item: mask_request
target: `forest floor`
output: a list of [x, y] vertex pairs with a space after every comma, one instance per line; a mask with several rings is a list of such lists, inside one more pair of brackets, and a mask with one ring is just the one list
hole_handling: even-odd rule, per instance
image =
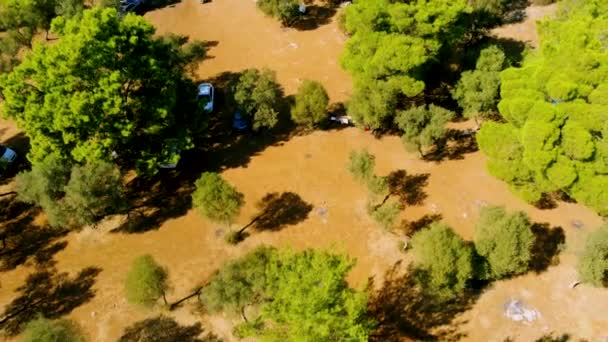
[[[17, 204], [11, 196], [0, 197], [0, 225], [10, 233], [8, 247], [0, 251], [0, 310], [29, 303], [31, 307], [8, 325], [14, 326], [38, 310], [53, 318], [64, 315], [77, 321], [93, 341], [117, 341], [133, 323], [163, 314], [180, 322], [183, 336], [198, 334], [201, 320], [205, 328], [232, 342], [231, 330], [238, 317], [201, 314], [191, 300], [174, 311], [146, 311], [127, 304], [123, 294], [123, 282], [130, 263], [137, 256], [147, 253], [169, 269], [169, 302], [181, 298], [206, 281], [222, 264], [263, 244], [295, 248], [324, 248], [347, 253], [358, 261], [348, 280], [359, 289], [374, 279], [371, 298], [375, 308], [393, 319], [381, 341], [408, 340], [400, 335], [423, 339], [435, 336], [443, 340], [502, 341], [508, 338], [518, 341], [530, 341], [550, 332], [595, 340], [608, 335], [608, 291], [581, 285], [571, 290], [570, 284], [577, 279], [574, 263], [588, 233], [601, 224], [601, 218], [582, 205], [561, 202], [551, 209], [538, 210], [515, 197], [504, 183], [487, 174], [484, 155], [476, 151], [473, 138], [451, 142], [448, 153], [426, 162], [405, 151], [398, 137], [377, 138], [354, 127], [304, 133], [262, 145], [253, 137], [240, 137], [221, 152], [220, 161], [208, 155], [209, 168], [222, 170], [222, 175], [245, 195], [246, 204], [234, 227], [246, 224], [259, 212], [255, 204], [266, 194], [275, 192], [284, 195], [288, 214], [273, 216], [275, 230], [255, 231], [237, 246], [228, 246], [221, 237], [227, 227], [209, 222], [190, 209], [188, 190], [172, 188], [178, 174], [168, 174], [146, 189], [158, 195], [158, 205], [146, 211], [146, 219], [132, 225], [125, 217], [114, 217], [95, 227], [63, 235], [44, 228], [44, 218], [34, 209]], [[364, 147], [376, 156], [378, 174], [384, 175], [403, 169], [405, 207], [400, 218], [412, 223], [441, 218], [466, 239], [471, 239], [479, 208], [488, 203], [526, 211], [535, 223], [535, 231], [544, 238], [536, 248], [535, 270], [526, 275], [494, 283], [465, 304], [450, 306], [439, 312], [425, 312], [424, 298], [418, 298], [403, 273], [412, 256], [398, 249], [399, 236], [385, 231], [369, 219], [365, 207], [367, 193], [346, 170], [349, 152]], [[216, 0], [202, 6], [198, 0], [184, 0], [176, 5], [145, 14], [161, 33], [172, 32], [209, 42], [208, 57], [195, 72], [198, 79], [222, 80], [226, 74], [253, 67], [274, 69], [287, 94], [293, 94], [302, 78], [322, 81], [334, 103], [347, 100], [353, 83], [337, 62], [346, 38], [338, 29], [335, 17], [311, 22], [298, 29], [285, 29], [256, 10], [254, 1]], [[517, 298], [541, 315], [532, 323], [513, 322], [504, 316], [504, 303]], [[24, 146], [23, 137], [8, 121], [0, 121], [0, 142]], [[471, 126], [465, 122], [452, 124], [455, 131]], [[529, 25], [524, 40], [535, 41]], [[10, 191], [11, 182], [0, 189]], [[509, 34], [520, 32], [516, 27]]]

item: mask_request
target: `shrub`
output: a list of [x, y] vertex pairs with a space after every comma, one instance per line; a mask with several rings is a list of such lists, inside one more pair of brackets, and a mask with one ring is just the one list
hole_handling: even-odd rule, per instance
[[584, 282], [589, 283], [598, 287], [608, 287], [608, 224], [606, 224], [594, 232], [591, 233], [587, 239], [585, 249], [579, 258], [578, 265], [578, 271], [580, 279]]
[[393, 202], [389, 202], [391, 203], [386, 203], [378, 207], [371, 212], [371, 217], [381, 226], [385, 229], [390, 231], [394, 227], [396, 219], [402, 208], [399, 203]]
[[85, 340], [77, 324], [72, 321], [63, 319], [52, 321], [40, 316], [39, 318], [28, 323], [23, 334], [23, 342], [84, 342]]
[[528, 270], [531, 257], [531, 251], [534, 241], [534, 235], [531, 229], [531, 225], [527, 215], [523, 212], [507, 213], [503, 207], [490, 206], [492, 207], [484, 207], [481, 211], [480, 218], [477, 224], [475, 232], [475, 246], [478, 254], [486, 259], [489, 265], [489, 273], [487, 277], [496, 279], [523, 273]]
[[159, 298], [162, 297], [166, 305], [165, 293], [168, 287], [167, 280], [167, 271], [155, 261], [151, 255], [142, 255], [134, 260], [128, 273], [125, 282], [125, 292], [128, 302], [150, 308], [155, 305]]
[[222, 178], [219, 174], [207, 172], [202, 174], [200, 178], [195, 183], [196, 188], [192, 195], [193, 206], [204, 216], [212, 220], [230, 224], [238, 215], [244, 203], [243, 194], [239, 192], [232, 186]]
[[298, 0], [258, 0], [257, 5], [265, 14], [276, 18], [284, 25], [289, 26], [299, 14], [298, 8], [299, 4]]
[[295, 105], [292, 109], [291, 113], [293, 121], [297, 123], [311, 128], [316, 124], [323, 122], [327, 116], [327, 107], [329, 100], [327, 93], [321, 84], [315, 81], [305, 80], [300, 86], [295, 97]]
[[355, 179], [360, 182], [366, 183], [374, 177], [375, 157], [366, 150], [362, 150], [358, 152], [356, 151], [351, 151], [349, 158], [349, 162], [348, 169]]

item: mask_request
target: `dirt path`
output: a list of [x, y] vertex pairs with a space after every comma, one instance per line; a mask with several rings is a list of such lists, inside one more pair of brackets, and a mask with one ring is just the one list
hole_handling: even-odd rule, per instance
[[[169, 269], [172, 288], [169, 300], [179, 298], [204, 281], [226, 261], [242, 254], [263, 243], [300, 249], [311, 247], [343, 251], [358, 260], [350, 278], [351, 284], [361, 287], [370, 276], [381, 279], [385, 271], [399, 260], [409, 261], [410, 255], [399, 252], [396, 237], [373, 225], [365, 211], [366, 191], [352, 180], [345, 167], [351, 149], [367, 148], [376, 155], [379, 175], [404, 168], [410, 175], [428, 174], [427, 185], [421, 187], [425, 196], [420, 204], [405, 209], [403, 218], [414, 221], [426, 214], [438, 214], [466, 238], [471, 238], [479, 206], [487, 203], [504, 205], [510, 209], [526, 210], [534, 221], [562, 228], [568, 245], [559, 264], [538, 276], [534, 274], [496, 283], [481, 296], [472, 309], [459, 319], [467, 322], [457, 327], [468, 341], [501, 341], [508, 337], [527, 342], [549, 331], [597, 340], [608, 333], [608, 292], [583, 286], [572, 290], [567, 287], [575, 277], [575, 255], [580, 250], [586, 234], [601, 223], [600, 218], [583, 206], [563, 203], [553, 210], [538, 210], [524, 203], [509, 192], [506, 185], [486, 173], [484, 157], [479, 153], [466, 154], [459, 159], [436, 163], [424, 162], [405, 152], [398, 138], [390, 137], [379, 140], [360, 130], [350, 128], [345, 130], [312, 133], [266, 149], [253, 157], [246, 166], [229, 169], [222, 175], [245, 194], [246, 205], [237, 224], [247, 223], [256, 212], [254, 203], [269, 192], [293, 192], [313, 207], [305, 220], [276, 232], [257, 232], [235, 247], [225, 244], [220, 234], [225, 227], [208, 222], [191, 210], [179, 218], [166, 221], [160, 229], [140, 234], [108, 233], [120, 218], [106, 222], [96, 230], [86, 229], [54, 241], [68, 244], [53, 253], [42, 255], [42, 261], [54, 260], [56, 269], [73, 277], [86, 267], [100, 268], [90, 290], [92, 298], [82, 299], [68, 315], [82, 325], [92, 341], [116, 341], [126, 327], [134, 322], [159, 313], [144, 311], [126, 304], [121, 286], [132, 258], [148, 252]], [[333, 22], [312, 31], [283, 30], [274, 20], [264, 17], [254, 9], [254, 1], [218, 0], [202, 6], [198, 0], [185, 0], [174, 7], [148, 13], [147, 17], [163, 32], [188, 33], [191, 37], [219, 42], [208, 51], [213, 58], [203, 61], [199, 70], [201, 79], [226, 71], [267, 66], [277, 71], [278, 78], [288, 93], [294, 92], [301, 77], [323, 81], [334, 101], [346, 100], [352, 83], [336, 62], [345, 40]], [[32, 255], [25, 264], [0, 273], [0, 309], [21, 295], [26, 277], [37, 269], [35, 259]], [[519, 298], [540, 311], [543, 317], [529, 325], [512, 322], [503, 317], [503, 304], [511, 297]], [[204, 316], [203, 322], [230, 342], [231, 317]], [[170, 314], [183, 324], [191, 324], [201, 320], [189, 305]], [[17, 132], [0, 130], [2, 142], [10, 138]], [[574, 229], [571, 222], [576, 219], [584, 225], [583, 229]]]

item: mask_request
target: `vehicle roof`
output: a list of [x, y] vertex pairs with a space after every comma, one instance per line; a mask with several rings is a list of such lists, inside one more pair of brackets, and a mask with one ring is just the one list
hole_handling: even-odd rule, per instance
[[198, 94], [201, 95], [210, 95], [211, 91], [211, 89], [214, 87], [209, 83], [203, 83], [199, 85], [199, 90]]

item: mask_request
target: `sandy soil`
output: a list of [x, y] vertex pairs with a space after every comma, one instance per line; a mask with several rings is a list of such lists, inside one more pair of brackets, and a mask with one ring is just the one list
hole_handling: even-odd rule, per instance
[[499, 27], [492, 30], [492, 34], [504, 38], [510, 38], [525, 42], [533, 47], [538, 48], [537, 21], [545, 17], [554, 13], [557, 9], [557, 3], [546, 6], [531, 6], [526, 9], [525, 16], [523, 21]]
[[[402, 168], [412, 175], [428, 173], [428, 184], [422, 188], [426, 196], [420, 204], [405, 208], [403, 218], [413, 221], [427, 214], [438, 214], [466, 239], [471, 238], [479, 207], [487, 203], [504, 205], [510, 209], [526, 210], [534, 221], [563, 229], [567, 244], [558, 265], [539, 275], [533, 273], [507, 281], [498, 282], [485, 291], [472, 308], [457, 320], [464, 322], [456, 328], [468, 341], [501, 341], [508, 337], [521, 341], [529, 341], [547, 332], [565, 333], [594, 340], [608, 334], [608, 292], [584, 286], [572, 290], [567, 286], [576, 279], [575, 260], [587, 233], [602, 223], [599, 217], [581, 205], [564, 203], [551, 210], [540, 210], [526, 204], [510, 193], [506, 185], [486, 173], [484, 156], [477, 152], [463, 155], [462, 159], [448, 160], [438, 163], [420, 161], [415, 155], [406, 153], [397, 137], [378, 139], [354, 127], [337, 131], [315, 132], [266, 149], [252, 158], [247, 165], [226, 170], [222, 175], [245, 194], [246, 205], [236, 224], [246, 224], [256, 212], [255, 203], [268, 192], [294, 192], [313, 207], [306, 220], [274, 232], [256, 232], [236, 247], [225, 245], [220, 233], [226, 228], [207, 221], [191, 210], [179, 218], [168, 220], [159, 229], [140, 234], [110, 233], [122, 218], [110, 219], [95, 230], [88, 228], [54, 241], [66, 245], [52, 256], [56, 269], [73, 277], [88, 266], [100, 268], [92, 286], [93, 297], [73, 309], [67, 316], [76, 320], [94, 341], [115, 341], [132, 322], [159, 314], [129, 306], [124, 299], [122, 285], [131, 259], [145, 253], [151, 254], [169, 269], [172, 288], [168, 300], [179, 298], [204, 281], [226, 261], [242, 254], [263, 243], [300, 249], [311, 247], [344, 251], [358, 261], [350, 277], [353, 286], [362, 287], [370, 276], [380, 280], [386, 270], [400, 260], [409, 261], [410, 255], [399, 252], [395, 235], [387, 233], [370, 221], [365, 211], [366, 190], [352, 180], [345, 168], [350, 150], [365, 148], [377, 156], [377, 173], [386, 174]], [[197, 0], [185, 0], [174, 7], [148, 13], [147, 17], [163, 32], [189, 33], [192, 37], [219, 42], [209, 51], [214, 58], [203, 61], [199, 70], [201, 79], [226, 71], [265, 66], [274, 69], [287, 92], [294, 92], [300, 78], [317, 79], [324, 83], [334, 101], [345, 100], [352, 83], [335, 62], [345, 40], [333, 22], [312, 31], [284, 30], [276, 23], [255, 10], [253, 1], [219, 0], [201, 6]], [[5, 307], [23, 291], [18, 289], [38, 266], [33, 256], [26, 263], [0, 273], [0, 307]], [[541, 312], [541, 319], [529, 325], [509, 321], [503, 315], [503, 303], [515, 296]], [[203, 317], [203, 323], [230, 342], [231, 317]], [[202, 320], [189, 305], [169, 314], [185, 325]], [[10, 140], [17, 132], [11, 129], [0, 129], [0, 141]], [[580, 220], [584, 228], [574, 229], [571, 220]], [[320, 214], [319, 207], [328, 210], [324, 216]], [[2, 127], [11, 127], [5, 122], [1, 122]]]

